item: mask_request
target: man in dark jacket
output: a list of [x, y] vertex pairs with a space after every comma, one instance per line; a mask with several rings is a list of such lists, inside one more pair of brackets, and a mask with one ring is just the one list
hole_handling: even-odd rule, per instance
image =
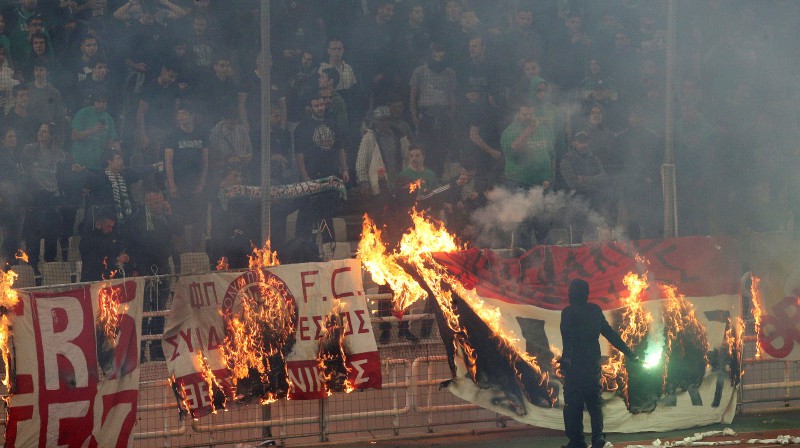
[[573, 279], [569, 287], [569, 305], [562, 311], [560, 328], [563, 342], [563, 352], [561, 360], [561, 369], [564, 374], [564, 408], [563, 412], [566, 436], [570, 439], [567, 448], [586, 448], [583, 432], [583, 410], [585, 405], [591, 417], [592, 441], [592, 448], [603, 448], [606, 442], [603, 430], [603, 421], [600, 380], [601, 372], [600, 362], [601, 356], [599, 338], [601, 334], [616, 348], [631, 360], [638, 362], [638, 358], [609, 324], [599, 306], [593, 303], [588, 303], [589, 285], [584, 279]]
[[79, 247], [82, 262], [81, 281], [99, 281], [105, 279], [125, 277], [125, 268], [130, 259], [129, 255], [125, 252], [120, 239], [114, 229], [116, 223], [115, 212], [109, 209], [100, 211], [95, 221], [95, 228], [82, 237]]

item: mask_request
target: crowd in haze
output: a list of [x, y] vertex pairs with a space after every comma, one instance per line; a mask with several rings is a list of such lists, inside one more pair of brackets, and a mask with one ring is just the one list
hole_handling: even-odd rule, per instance
[[[495, 189], [569, 192], [630, 239], [663, 237], [662, 165], [665, 161], [666, 13], [664, 1], [464, 0], [271, 1], [271, 182], [304, 191], [313, 180], [336, 176], [346, 189], [324, 189], [309, 196], [275, 198], [272, 208], [272, 247], [292, 261], [313, 260], [317, 242], [335, 238], [318, 222], [342, 215], [409, 205], [398, 192], [420, 185], [412, 202], [444, 222], [466, 242], [481, 230], [471, 218]], [[84, 280], [96, 280], [122, 265], [128, 274], [166, 273], [168, 258], [182, 252], [206, 251], [213, 261], [225, 255], [238, 266], [260, 236], [260, 199], [231, 187], [261, 185], [260, 79], [267, 64], [259, 56], [259, 2], [243, 0], [25, 0], [5, 1], [0, 23], [0, 218], [6, 261], [22, 246], [33, 264], [67, 258], [68, 238], [79, 235]], [[791, 226], [799, 208], [791, 167], [796, 162], [798, 50], [793, 47], [800, 8], [795, 2], [707, 1], [679, 2], [673, 141], [680, 236], [783, 230]], [[573, 227], [573, 242], [604, 237], [585, 220], [526, 219], [516, 245], [552, 244], [552, 228]], [[297, 210], [296, 229], [287, 229], [287, 217]]]

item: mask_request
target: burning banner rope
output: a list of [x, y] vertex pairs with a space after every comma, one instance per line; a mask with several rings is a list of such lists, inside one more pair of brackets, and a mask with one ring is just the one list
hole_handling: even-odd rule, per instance
[[709, 431], [695, 434], [686, 438], [672, 442], [668, 441], [664, 442], [658, 439], [654, 440], [651, 445], [628, 445], [624, 448], [662, 448], [697, 446], [714, 446], [737, 445], [745, 444], [762, 445], [766, 444], [773, 445], [777, 445], [800, 444], [800, 437], [796, 437], [788, 435], [780, 435], [771, 439], [757, 439], [737, 440], [709, 441], [703, 441], [706, 437], [725, 436], [737, 436], [736, 432], [730, 428], [725, 428], [724, 430], [718, 431]]
[[465, 285], [434, 260], [433, 254], [437, 252], [449, 252], [460, 250], [454, 239], [444, 228], [428, 221], [415, 210], [412, 214], [413, 227], [402, 236], [396, 248], [390, 253], [381, 237], [381, 231], [368, 216], [364, 217], [363, 231], [358, 251], [363, 264], [376, 283], [390, 286], [393, 292], [393, 313], [399, 318], [412, 303], [430, 296], [438, 302], [437, 315], [443, 337], [452, 339], [452, 346], [446, 346], [451, 363], [452, 374], [456, 375], [452, 357], [456, 354], [460, 354], [473, 382], [482, 387], [488, 387], [479, 371], [503, 369], [508, 370], [492, 378], [516, 377], [516, 384], [501, 385], [514, 409], [520, 415], [526, 415], [525, 407], [520, 394], [526, 394], [530, 402], [540, 405], [552, 406], [556, 401], [557, 393], [535, 358], [516, 348], [517, 338], [504, 332], [500, 325], [501, 311], [497, 308], [486, 306], [472, 285]]
[[258, 287], [241, 291], [238, 298], [241, 308], [239, 313], [229, 310], [225, 312], [226, 332], [222, 352], [227, 366], [231, 373], [237, 401], [258, 398], [263, 405], [286, 397], [290, 389], [285, 359], [294, 344], [296, 311], [293, 303], [286, 299], [288, 295], [283, 283], [268, 275], [264, 268], [280, 264], [276, 253], [270, 250], [268, 240], [264, 249], [254, 248], [253, 253], [250, 257], [250, 270], [256, 274]]
[[752, 274], [750, 287], [751, 299], [751, 310], [754, 320], [754, 331], [756, 335], [756, 349], [755, 358], [760, 359], [762, 355], [761, 343], [760, 343], [762, 332], [761, 322], [765, 308], [760, 287], [760, 278]]
[[6, 395], [2, 397], [9, 409], [8, 403], [15, 386], [15, 382], [13, 376], [15, 372], [12, 345], [12, 333], [11, 322], [8, 316], [9, 310], [13, 309], [19, 302], [17, 292], [12, 288], [13, 284], [17, 277], [16, 273], [12, 271], [4, 272], [0, 271], [0, 352], [5, 370], [5, 375], [3, 379], [3, 384], [6, 390]]

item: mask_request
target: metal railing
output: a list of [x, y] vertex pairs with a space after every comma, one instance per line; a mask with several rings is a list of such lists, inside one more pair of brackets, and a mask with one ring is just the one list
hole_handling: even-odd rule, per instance
[[[137, 426], [134, 430], [134, 447], [231, 446], [235, 443], [248, 443], [272, 439], [279, 444], [292, 446], [313, 445], [322, 442], [362, 439], [377, 440], [428, 433], [448, 425], [448, 432], [470, 433], [478, 429], [523, 425], [506, 417], [457, 398], [439, 385], [452, 378], [443, 344], [436, 331], [417, 345], [397, 338], [379, 346], [382, 362], [383, 385], [381, 390], [367, 390], [335, 395], [321, 400], [282, 400], [267, 406], [257, 404], [232, 406], [228, 411], [187, 422], [181, 418], [176, 400], [167, 380], [166, 363], [151, 356], [142, 357]], [[740, 388], [738, 413], [796, 410], [800, 396], [800, 373], [797, 362], [755, 357], [755, 336], [748, 336], [745, 341], [744, 377]], [[410, 322], [412, 331], [418, 330], [419, 322], [434, 316], [422, 313], [422, 304], [414, 305], [404, 319]], [[160, 304], [164, 308], [145, 312], [142, 318], [165, 317], [169, 312], [165, 304]], [[373, 317], [373, 330], [378, 334], [380, 323], [393, 323], [399, 320], [393, 317]], [[390, 299], [390, 294], [368, 294], [368, 303]], [[143, 343], [160, 341], [161, 334], [144, 334]], [[46, 287], [47, 290], [74, 288], [75, 284]], [[147, 279], [167, 281], [175, 279], [162, 276]]]

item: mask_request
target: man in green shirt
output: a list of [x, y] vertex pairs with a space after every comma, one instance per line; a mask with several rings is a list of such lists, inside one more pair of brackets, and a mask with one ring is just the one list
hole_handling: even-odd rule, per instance
[[[531, 105], [523, 103], [518, 107], [514, 122], [501, 135], [501, 145], [505, 158], [506, 186], [513, 190], [529, 190], [536, 186], [549, 191], [554, 179], [556, 156], [550, 131], [538, 121]], [[525, 249], [532, 247], [533, 243], [544, 244], [549, 241], [548, 233], [552, 222], [545, 216], [531, 216], [520, 222], [512, 237], [516, 246]]]
[[104, 167], [103, 154], [104, 150], [108, 148], [120, 149], [114, 121], [112, 117], [106, 112], [107, 100], [105, 93], [95, 93], [92, 99], [93, 106], [85, 107], [78, 111], [72, 121], [72, 142], [71, 153], [76, 164], [84, 168], [97, 170]]
[[514, 122], [502, 132], [501, 145], [506, 161], [505, 172], [507, 184], [510, 188], [522, 188], [527, 189], [539, 185], [547, 190], [553, 182], [555, 167], [555, 152], [552, 139], [547, 129], [540, 125], [531, 106], [527, 104], [522, 104], [518, 108]]

